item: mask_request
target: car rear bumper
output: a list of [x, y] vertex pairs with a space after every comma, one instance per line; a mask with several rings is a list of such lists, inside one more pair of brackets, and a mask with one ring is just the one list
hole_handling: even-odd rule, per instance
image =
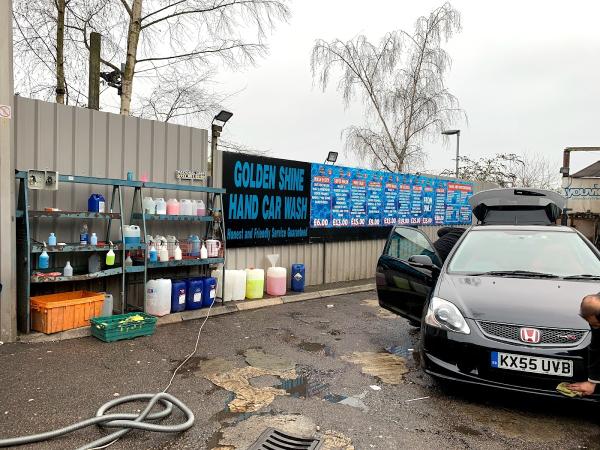
[[[422, 330], [422, 341], [421, 360], [424, 371], [434, 377], [451, 381], [509, 391], [550, 397], [567, 398], [556, 391], [556, 386], [561, 382], [587, 381], [587, 342], [585, 341], [576, 347], [566, 348], [547, 348], [523, 346], [490, 340], [481, 334], [474, 324], [468, 323], [472, 331], [470, 335], [464, 335], [443, 331], [424, 324]], [[518, 354], [540, 356], [559, 359], [567, 359], [573, 361], [573, 377], [533, 374], [502, 369], [492, 368], [490, 362], [491, 351], [501, 351]], [[600, 401], [600, 387], [595, 395], [577, 399], [587, 401], [596, 402]]]

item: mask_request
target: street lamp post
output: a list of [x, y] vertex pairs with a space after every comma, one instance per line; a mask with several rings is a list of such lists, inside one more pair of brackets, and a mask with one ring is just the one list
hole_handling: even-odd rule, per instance
[[456, 135], [457, 139], [456, 140], [456, 166], [455, 164], [456, 169], [455, 170], [456, 178], [459, 178], [459, 151], [460, 135], [460, 131], [461, 130], [458, 129], [454, 130], [446, 130], [442, 131], [443, 136], [444, 135]]

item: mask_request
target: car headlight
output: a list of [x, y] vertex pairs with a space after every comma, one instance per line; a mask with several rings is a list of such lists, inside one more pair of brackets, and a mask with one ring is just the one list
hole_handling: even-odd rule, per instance
[[425, 319], [425, 323], [431, 326], [459, 333], [470, 334], [470, 329], [466, 321], [460, 311], [453, 303], [437, 297], [433, 297], [430, 302]]

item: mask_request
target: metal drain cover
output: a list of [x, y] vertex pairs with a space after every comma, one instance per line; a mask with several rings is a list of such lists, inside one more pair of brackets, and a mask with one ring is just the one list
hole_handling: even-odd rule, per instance
[[259, 438], [248, 450], [316, 450], [320, 448], [322, 444], [321, 439], [304, 438], [293, 436], [287, 433], [284, 433], [273, 428], [268, 428], [263, 432]]

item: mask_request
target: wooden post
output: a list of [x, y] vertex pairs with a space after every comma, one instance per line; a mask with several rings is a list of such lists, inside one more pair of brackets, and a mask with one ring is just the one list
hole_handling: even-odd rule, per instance
[[101, 35], [93, 31], [90, 35], [89, 75], [88, 90], [88, 108], [98, 110], [100, 105], [99, 99], [100, 93], [100, 62], [101, 40]]
[[0, 341], [16, 341], [16, 270], [15, 195], [14, 159], [12, 149], [12, 140], [14, 108], [12, 34], [12, 1], [0, 1], [0, 66], [0, 203], [2, 207], [0, 211], [0, 282], [2, 286], [0, 293]]

